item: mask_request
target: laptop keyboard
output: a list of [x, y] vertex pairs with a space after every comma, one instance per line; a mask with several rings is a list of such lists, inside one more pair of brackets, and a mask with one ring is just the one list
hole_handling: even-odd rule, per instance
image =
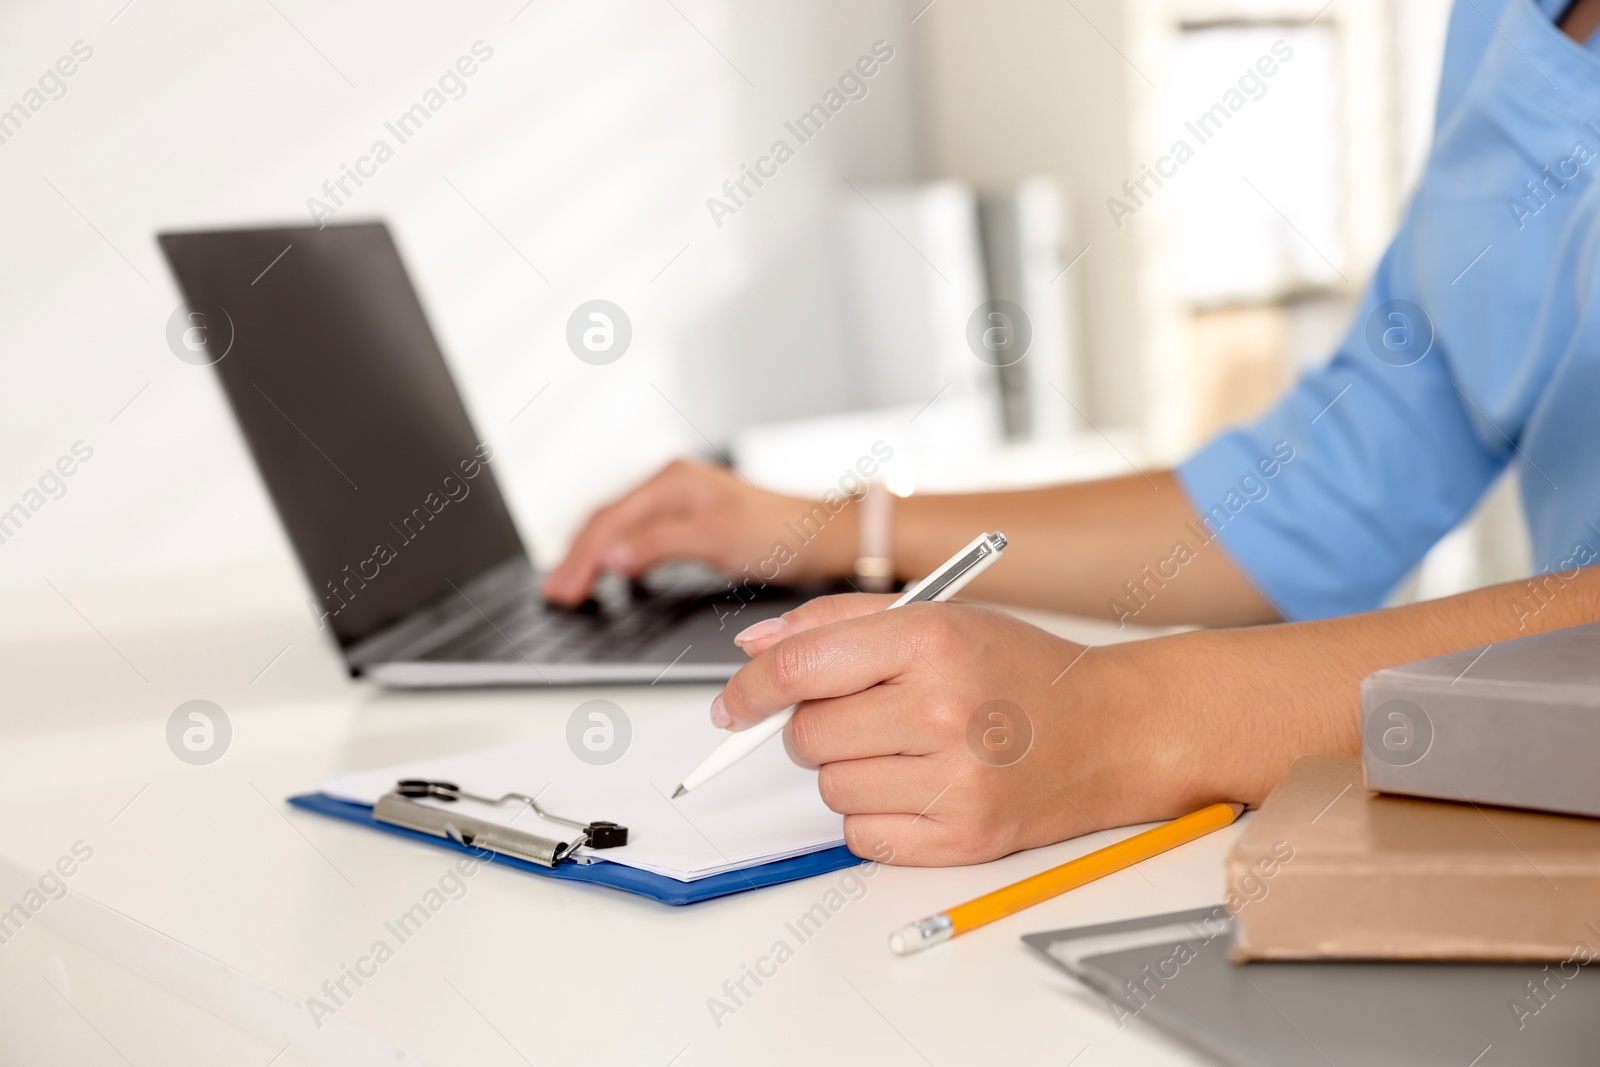
[[469, 662], [596, 663], [638, 660], [642, 651], [671, 627], [707, 603], [705, 596], [624, 596], [571, 609], [552, 606], [533, 594], [488, 611], [477, 625], [421, 655], [420, 659], [437, 662]]

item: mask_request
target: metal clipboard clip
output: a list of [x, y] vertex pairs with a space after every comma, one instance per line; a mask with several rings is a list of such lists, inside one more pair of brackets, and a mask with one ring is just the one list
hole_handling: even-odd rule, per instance
[[[398, 781], [394, 789], [380, 798], [372, 811], [375, 820], [454, 841], [463, 845], [515, 857], [550, 868], [569, 858], [582, 845], [601, 850], [627, 844], [628, 828], [609, 821], [580, 822], [555, 815], [541, 808], [533, 797], [511, 792], [497, 799], [470, 794], [451, 782], [410, 779]], [[495, 807], [512, 804], [547, 821], [574, 827], [579, 833], [570, 841], [561, 841], [462, 814], [414, 802], [425, 797], [451, 803], [464, 799]]]

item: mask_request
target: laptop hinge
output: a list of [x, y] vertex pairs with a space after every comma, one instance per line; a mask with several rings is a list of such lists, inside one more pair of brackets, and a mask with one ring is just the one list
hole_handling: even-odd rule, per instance
[[481, 623], [484, 614], [491, 614], [506, 603], [537, 587], [537, 573], [528, 557], [519, 555], [489, 568], [387, 626], [344, 650], [344, 658], [352, 673], [359, 673], [376, 664], [412, 658], [414, 654], [434, 647]]

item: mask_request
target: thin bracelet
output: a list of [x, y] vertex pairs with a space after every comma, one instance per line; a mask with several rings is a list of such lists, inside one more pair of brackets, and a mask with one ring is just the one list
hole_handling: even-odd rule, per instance
[[864, 592], [888, 592], [894, 587], [894, 570], [892, 556], [892, 517], [894, 496], [880, 479], [871, 483], [857, 499], [858, 521], [858, 552], [854, 567], [857, 583]]

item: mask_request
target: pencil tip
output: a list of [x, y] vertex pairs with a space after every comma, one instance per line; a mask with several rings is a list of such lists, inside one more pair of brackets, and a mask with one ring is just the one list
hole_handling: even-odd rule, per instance
[[680, 784], [669, 798], [674, 800], [686, 794], [687, 791], [684, 786]]

